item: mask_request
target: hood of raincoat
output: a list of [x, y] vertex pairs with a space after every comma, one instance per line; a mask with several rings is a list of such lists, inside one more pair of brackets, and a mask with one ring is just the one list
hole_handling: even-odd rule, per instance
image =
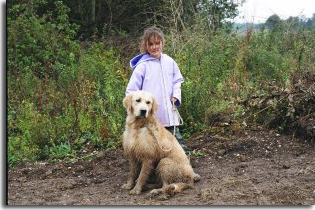
[[133, 69], [135, 69], [136, 66], [141, 63], [148, 60], [153, 60], [157, 59], [152, 57], [147, 53], [143, 53], [141, 54], [140, 54], [130, 60], [130, 67]]

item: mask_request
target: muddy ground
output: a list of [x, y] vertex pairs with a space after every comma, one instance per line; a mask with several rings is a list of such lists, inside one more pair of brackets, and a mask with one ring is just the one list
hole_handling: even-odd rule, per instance
[[315, 147], [309, 142], [304, 142], [292, 136], [281, 135], [274, 131], [257, 128], [250, 128], [229, 136], [225, 135], [209, 136], [205, 134], [193, 137], [188, 143], [189, 147], [195, 151], [191, 158], [191, 162], [196, 172], [200, 174], [202, 178], [193, 189], [187, 189], [179, 194], [171, 195], [162, 195], [155, 197], [150, 197], [148, 190], [139, 195], [129, 195], [129, 192], [120, 188], [122, 184], [126, 182], [128, 170], [128, 163], [121, 149], [100, 154], [92, 160], [73, 163], [61, 162], [55, 164], [42, 162], [17, 166], [9, 169], [8, 176], [8, 205], [15, 205], [315, 205]]

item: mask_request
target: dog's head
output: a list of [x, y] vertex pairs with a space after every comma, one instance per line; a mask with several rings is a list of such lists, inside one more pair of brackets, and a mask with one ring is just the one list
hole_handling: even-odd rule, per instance
[[137, 92], [133, 92], [125, 97], [123, 101], [124, 107], [127, 109], [128, 115], [132, 115], [137, 118], [147, 118], [151, 115], [157, 111], [157, 104], [156, 100], [152, 94], [148, 92], [144, 91], [135, 91]]

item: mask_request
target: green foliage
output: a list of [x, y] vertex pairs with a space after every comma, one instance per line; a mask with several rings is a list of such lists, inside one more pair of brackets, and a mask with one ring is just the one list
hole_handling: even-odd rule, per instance
[[201, 0], [196, 6], [197, 10], [203, 18], [207, 20], [207, 23], [210, 30], [216, 31], [221, 28], [222, 28], [222, 26], [226, 25], [230, 26], [230, 24], [225, 24], [230, 22], [227, 21], [233, 19], [238, 15], [238, 7], [242, 5], [243, 2], [238, 2], [231, 0]]
[[117, 137], [121, 132], [124, 121], [124, 109], [119, 102], [123, 100], [125, 89], [124, 90], [125, 85], [122, 79], [122, 69], [123, 67], [119, 60], [113, 51], [109, 50], [104, 50], [104, 43], [96, 43], [87, 50], [82, 57], [82, 65], [79, 67], [85, 70], [82, 73], [82, 84], [81, 94], [78, 98], [82, 107], [82, 111], [79, 115], [79, 124], [80, 128], [83, 132], [96, 133], [101, 134], [104, 146], [111, 143], [106, 141], [109, 139], [117, 139]]
[[[272, 34], [259, 33], [255, 34], [251, 37], [251, 42], [248, 46], [245, 52], [244, 58], [244, 62], [246, 69], [249, 73], [249, 77], [256, 80], [270, 80], [274, 79], [280, 82], [284, 83], [290, 73], [290, 58], [284, 54], [280, 52], [282, 50], [276, 42], [281, 43], [278, 37], [279, 34], [276, 35]], [[274, 36], [277, 36], [277, 40], [273, 40]]]
[[49, 152], [50, 156], [49, 156], [51, 160], [56, 160], [60, 159], [73, 157], [74, 154], [72, 154], [71, 146], [69, 142], [68, 140], [68, 142], [60, 144], [60, 145], [53, 146], [49, 148]]
[[[39, 78], [52, 78], [56, 80], [58, 79], [60, 72], [60, 66], [67, 66], [70, 62], [68, 51], [76, 52], [78, 46], [75, 42], [71, 41], [76, 32], [77, 28], [76, 26], [68, 23], [67, 15], [66, 13], [68, 10], [63, 6], [61, 2], [57, 1], [54, 9], [58, 11], [57, 19], [51, 20], [52, 16], [49, 13], [39, 17], [34, 11], [39, 5], [36, 4], [29, 8], [27, 4], [16, 5], [9, 11], [8, 24], [8, 52], [8, 58], [9, 74], [16, 75], [22, 73], [26, 73], [30, 71]], [[45, 3], [45, 1], [33, 1], [39, 4]]]
[[280, 26], [281, 22], [280, 17], [278, 15], [274, 14], [275, 15], [270, 16], [266, 21], [265, 25], [270, 29], [273, 30]]
[[[206, 114], [208, 109], [218, 109], [215, 111], [221, 111], [224, 109], [228, 110], [232, 107], [228, 107], [229, 100], [224, 98], [230, 93], [226, 91], [230, 84], [228, 84], [232, 77], [239, 50], [237, 46], [241, 43], [241, 39], [226, 33], [227, 32], [217, 32], [217, 34], [213, 36], [203, 32], [199, 33], [195, 33], [191, 31], [187, 31], [187, 34], [183, 33], [181, 39], [172, 39], [173, 35], [169, 37], [170, 41], [175, 43], [170, 46], [178, 46], [178, 48], [167, 48], [166, 52], [170, 54], [177, 62], [186, 81], [182, 84], [182, 99], [183, 103], [181, 104], [180, 111], [184, 119], [185, 123], [183, 127], [185, 139], [195, 132], [206, 127], [207, 125]], [[190, 38], [194, 36], [194, 40]], [[185, 43], [183, 48], [183, 43]]]
[[[42, 156], [42, 152], [46, 144], [50, 144], [53, 133], [51, 123], [48, 117], [44, 114], [37, 112], [34, 108], [34, 104], [26, 101], [23, 101], [18, 111], [16, 112], [12, 110], [9, 111], [8, 120], [9, 118], [9, 132], [8, 147], [9, 161], [11, 158], [13, 162], [20, 160], [26, 159], [47, 158]], [[16, 155], [15, 152], [19, 152]]]
[[240, 119], [244, 110], [238, 103], [251, 95], [267, 81], [275, 81], [283, 89], [287, 88], [287, 82], [290, 78], [291, 74], [302, 69], [311, 71], [312, 67], [310, 63], [314, 64], [314, 56], [310, 53], [314, 46], [315, 42], [313, 32], [308, 30], [294, 31], [287, 31], [286, 26], [282, 26], [285, 28], [271, 31], [270, 30], [254, 31], [250, 29], [242, 36], [232, 33], [232, 34], [220, 31], [213, 35], [203, 31], [195, 32], [193, 27], [182, 33], [180, 38], [173, 34], [166, 38], [171, 43], [164, 51], [174, 57], [180, 68], [186, 81], [182, 85], [182, 103], [180, 111], [185, 122], [183, 129], [185, 138], [189, 138], [190, 135], [197, 131], [207, 127], [210, 123], [207, 119], [208, 111], [231, 113], [234, 119]]
[[[107, 39], [105, 34], [101, 40], [91, 42], [75, 40], [79, 28], [69, 21], [69, 14], [73, 15], [73, 11], [61, 1], [34, 0], [29, 2], [25, 1], [11, 4], [8, 11], [8, 59], [7, 80], [8, 90], [8, 157], [11, 164], [23, 161], [30, 161], [42, 159], [54, 161], [67, 158], [71, 161], [93, 158], [98, 150], [116, 148], [120, 146], [126, 113], [121, 103], [123, 99], [131, 71], [128, 66], [131, 55], [127, 49], [130, 47], [134, 48], [136, 44], [123, 30], [119, 31], [120, 36], [115, 39]], [[174, 28], [164, 31], [167, 39], [165, 52], [175, 59], [186, 81], [182, 85], [182, 102], [180, 111], [185, 123], [182, 129], [184, 139], [188, 139], [194, 133], [211, 126], [210, 114], [223, 112], [237, 120], [242, 120], [244, 108], [238, 103], [261, 91], [262, 84], [272, 80], [281, 90], [290, 87], [289, 81], [292, 74], [305, 71], [312, 72], [314, 68], [315, 31], [307, 27], [298, 27], [294, 21], [284, 21], [273, 30], [262, 29], [258, 31], [249, 28], [245, 34], [229, 33], [223, 26], [216, 29], [216, 33], [209, 31], [208, 22], [196, 15], [187, 25], [183, 20], [188, 20], [189, 15], [182, 18], [174, 16]], [[281, 111], [265, 111], [266, 117], [257, 118], [255, 122], [265, 124], [281, 118], [280, 113], [287, 114], [290, 110], [278, 103]], [[199, 1], [194, 1], [191, 6], [178, 12], [189, 11], [191, 16]], [[130, 42], [127, 47], [118, 41], [122, 40]], [[253, 105], [253, 112], [259, 112], [259, 106]], [[168, 10], [178, 9], [175, 3]], [[81, 157], [83, 150], [91, 152]], [[183, 5], [189, 4], [189, 1], [182, 1]], [[196, 156], [202, 156], [202, 152], [197, 152]], [[266, 107], [271, 102], [266, 99]]]
[[206, 156], [206, 153], [203, 151], [199, 150], [195, 151], [195, 149], [192, 153], [194, 156], [198, 158]]
[[55, 10], [39, 16], [33, 11], [47, 2], [44, 1], [35, 1], [32, 9], [23, 4], [14, 5], [9, 12], [8, 25], [9, 40], [8, 51], [8, 81], [9, 117], [8, 130], [9, 135], [8, 142], [8, 154], [10, 163], [27, 160], [71, 158], [75, 157], [77, 152], [88, 147], [94, 147], [99, 149], [118, 147], [123, 127], [125, 111], [118, 101], [123, 101], [125, 82], [121, 79], [125, 76], [123, 72], [123, 66], [114, 50], [109, 50], [105, 42], [94, 43], [86, 47], [80, 46], [77, 41], [72, 40], [75, 34], [75, 26], [69, 24], [67, 14], [70, 10], [59, 1], [55, 2]]
[[[56, 4], [54, 0], [38, 0], [28, 3], [31, 8], [39, 14], [47, 14], [49, 11], [53, 18], [56, 18], [63, 23], [60, 27], [67, 26], [68, 21], [61, 21], [70, 19], [70, 23], [77, 23], [81, 28], [78, 32], [78, 38], [87, 40], [105, 36], [107, 37], [119, 35], [123, 32], [128, 32], [126, 33], [140, 36], [142, 29], [150, 25], [158, 25], [163, 28], [171, 29], [175, 28], [181, 30], [185, 29], [185, 25], [200, 23], [200, 19], [195, 20], [197, 15], [206, 22], [209, 29], [216, 29], [225, 25], [238, 14], [238, 8], [242, 3], [231, 0], [184, 0], [180, 1], [172, 0], [163, 1], [141, 0], [126, 1], [124, 0], [106, 0], [102, 1], [88, 0], [60, 0]], [[20, 1], [16, 0], [12, 0], [8, 4], [9, 9], [20, 5]], [[52, 4], [59, 10], [51, 11]]]

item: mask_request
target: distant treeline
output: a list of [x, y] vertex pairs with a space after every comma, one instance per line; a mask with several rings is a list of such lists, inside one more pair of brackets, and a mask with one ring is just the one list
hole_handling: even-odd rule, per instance
[[281, 20], [279, 16], [275, 14], [267, 18], [267, 20], [263, 23], [235, 23], [233, 25], [233, 29], [236, 30], [245, 30], [250, 27], [258, 30], [259, 29], [268, 29], [273, 30], [282, 27], [290, 27], [290, 29], [294, 30], [307, 29], [311, 30], [315, 30], [315, 13], [311, 18], [299, 17], [292, 17], [292, 16], [284, 20]]

